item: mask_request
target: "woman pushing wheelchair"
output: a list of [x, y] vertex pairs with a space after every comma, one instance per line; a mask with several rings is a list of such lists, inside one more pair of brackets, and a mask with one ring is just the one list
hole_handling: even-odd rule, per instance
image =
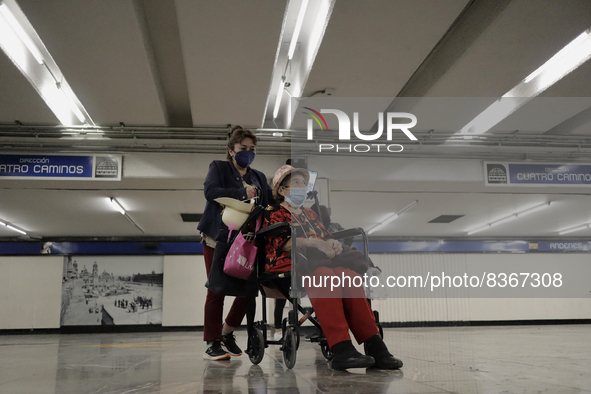
[[[293, 229], [292, 233], [296, 234], [297, 273], [307, 277], [303, 284], [333, 354], [332, 369], [339, 370], [358, 368], [399, 369], [404, 363], [392, 355], [379, 335], [372, 310], [366, 298], [363, 287], [358, 287], [345, 284], [331, 289], [331, 282], [318, 286], [322, 279], [327, 277], [354, 278], [364, 274], [369, 266], [362, 252], [343, 245], [332, 237], [312, 210], [302, 206], [306, 200], [309, 175], [307, 170], [284, 165], [273, 176], [273, 196], [279, 204], [270, 206], [265, 212], [265, 226], [285, 221], [290, 222]], [[270, 237], [266, 247], [266, 270], [273, 272], [291, 271], [291, 258], [292, 240], [290, 234]], [[350, 329], [358, 343], [365, 343], [366, 355], [359, 353], [353, 345], [349, 333]]]

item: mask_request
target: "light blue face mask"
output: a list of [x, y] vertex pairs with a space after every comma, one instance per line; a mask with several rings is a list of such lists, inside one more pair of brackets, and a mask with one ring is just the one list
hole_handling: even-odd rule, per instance
[[290, 190], [290, 195], [284, 198], [292, 207], [301, 207], [304, 203], [307, 197], [307, 188], [301, 187], [303, 188], [297, 188], [291, 187]]

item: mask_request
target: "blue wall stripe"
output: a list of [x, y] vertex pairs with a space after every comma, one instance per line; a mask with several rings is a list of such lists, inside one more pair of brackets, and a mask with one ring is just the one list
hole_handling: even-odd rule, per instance
[[[526, 241], [436, 241], [376, 242], [369, 242], [369, 253], [465, 253], [502, 252], [513, 253], [536, 252], [591, 252], [591, 241], [576, 241], [560, 240], [558, 241], [546, 241], [534, 243]], [[51, 254], [104, 255], [146, 255], [203, 254], [203, 244], [196, 242], [64, 242], [51, 245]], [[39, 255], [44, 246], [43, 242], [0, 242], [0, 255]], [[362, 251], [363, 243], [357, 242], [352, 245]], [[536, 245], [530, 250], [531, 244]]]
[[[63, 243], [54, 243], [51, 247], [51, 254], [58, 254], [97, 255], [159, 255], [182, 254], [203, 254], [203, 245], [198, 242], [65, 242]], [[27, 242], [19, 243], [17, 242], [5, 242], [0, 244], [0, 255], [40, 255], [45, 243]]]

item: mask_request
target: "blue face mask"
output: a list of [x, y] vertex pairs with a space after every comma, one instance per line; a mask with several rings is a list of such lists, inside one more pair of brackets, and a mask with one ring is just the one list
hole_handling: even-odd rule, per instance
[[303, 205], [307, 197], [307, 188], [296, 188], [292, 187], [291, 189], [290, 187], [290, 195], [284, 198], [292, 207], [299, 207]]
[[234, 157], [235, 160], [237, 165], [243, 168], [246, 168], [254, 161], [255, 157], [255, 152], [250, 150], [246, 151], [237, 151]]

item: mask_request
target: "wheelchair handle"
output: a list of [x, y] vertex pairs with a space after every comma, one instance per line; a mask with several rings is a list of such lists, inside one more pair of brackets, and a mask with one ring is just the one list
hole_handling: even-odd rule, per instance
[[256, 233], [257, 236], [263, 236], [263, 237], [276, 235], [282, 232], [286, 231], [290, 231], [290, 227], [291, 227], [289, 222], [279, 222], [266, 227], [264, 227], [257, 232]]

